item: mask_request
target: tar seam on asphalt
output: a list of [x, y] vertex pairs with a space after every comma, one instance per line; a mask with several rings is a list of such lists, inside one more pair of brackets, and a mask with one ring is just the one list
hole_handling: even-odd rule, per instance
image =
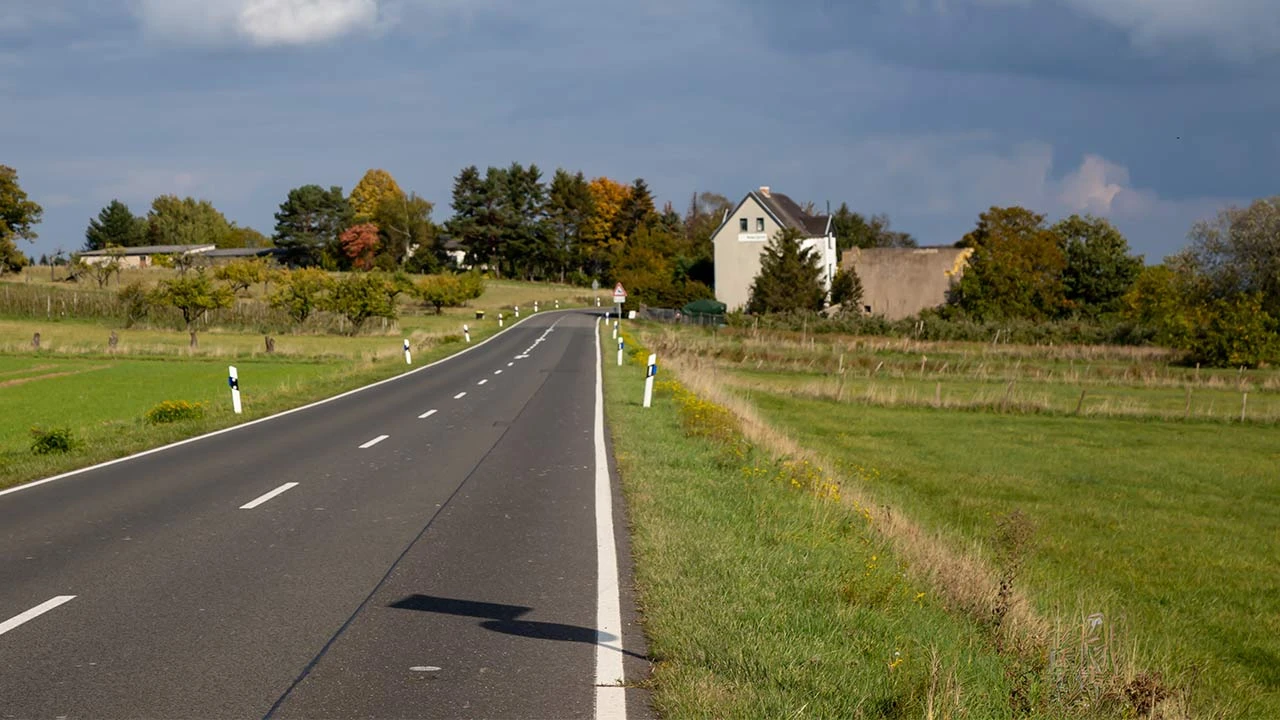
[[412, 549], [425, 535], [435, 521], [453, 501], [504, 438], [507, 433], [521, 417], [534, 397], [540, 392], [550, 376], [543, 373], [541, 381], [529, 396], [511, 421], [450, 495], [434, 512], [420, 531], [407, 545], [391, 564], [387, 570], [353, 612], [343, 623], [275, 702], [263, 717], [263, 720], [269, 720], [280, 708], [291, 694], [311, 672], [386, 583], [394, 571]]

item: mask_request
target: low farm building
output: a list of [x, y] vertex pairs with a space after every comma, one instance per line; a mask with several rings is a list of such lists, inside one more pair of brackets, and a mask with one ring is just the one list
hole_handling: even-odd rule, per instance
[[862, 311], [867, 314], [881, 315], [891, 320], [913, 316], [923, 310], [946, 304], [949, 289], [960, 279], [973, 250], [969, 248], [941, 247], [918, 248], [853, 248], [844, 252], [840, 267], [855, 270], [860, 279], [863, 290]]
[[123, 268], [150, 267], [153, 263], [152, 258], [159, 255], [172, 256], [208, 253], [217, 247], [213, 244], [205, 245], [169, 245], [126, 247], [78, 252], [78, 257], [88, 264], [105, 264], [117, 258]]

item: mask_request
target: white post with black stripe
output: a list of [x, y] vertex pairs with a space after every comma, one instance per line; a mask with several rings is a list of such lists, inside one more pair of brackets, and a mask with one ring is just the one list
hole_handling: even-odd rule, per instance
[[617, 348], [617, 364], [620, 368], [623, 363], [624, 340], [620, 339], [619, 338]]
[[471, 338], [468, 325], [464, 324], [463, 328], [464, 338], [466, 343], [471, 344]]
[[539, 305], [537, 301], [535, 301], [533, 305], [533, 312], [536, 314], [539, 310]]
[[560, 303], [559, 299], [555, 299], [555, 309], [558, 310], [560, 309]]
[[411, 358], [410, 341], [406, 338], [403, 342], [403, 347], [405, 359], [406, 364], [411, 364]]
[[502, 328], [504, 327], [504, 317], [502, 313], [499, 313], [498, 317], [499, 323], [499, 327]]
[[657, 372], [656, 354], [651, 354], [648, 358], [646, 370], [646, 377], [643, 407], [647, 408], [651, 407], [654, 382]]
[[514, 305], [514, 310], [515, 318], [519, 319], [520, 315], [520, 312], [519, 307], [517, 304], [515, 307]]
[[238, 372], [236, 366], [229, 366], [229, 374], [228, 381], [231, 392], [234, 414], [242, 414], [242, 407], [240, 390], [238, 382]]

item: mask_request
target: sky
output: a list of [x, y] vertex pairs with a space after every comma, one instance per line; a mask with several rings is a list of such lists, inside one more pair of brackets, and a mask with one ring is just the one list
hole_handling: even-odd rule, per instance
[[272, 233], [274, 213], [291, 188], [310, 183], [351, 188], [368, 168], [386, 168], [408, 189], [436, 203], [435, 220], [446, 220], [452, 179], [462, 167], [536, 163], [548, 178], [557, 167], [625, 181], [643, 177], [659, 200], [683, 210], [694, 191], [714, 191], [736, 200], [761, 185], [822, 207], [844, 203], [863, 214], [884, 213], [923, 245], [954, 244], [990, 206], [1021, 204], [1056, 219], [1078, 212], [1108, 217], [1151, 263], [1184, 248], [1191, 224], [1231, 205], [1280, 194], [1275, 170], [1280, 164], [1280, 16], [1271, 0], [367, 0], [1, 0], [0, 19], [0, 163], [17, 168], [22, 185], [46, 210], [32, 256], [82, 247], [86, 223], [108, 202], [119, 198], [141, 214], [159, 193], [208, 198], [234, 222]]

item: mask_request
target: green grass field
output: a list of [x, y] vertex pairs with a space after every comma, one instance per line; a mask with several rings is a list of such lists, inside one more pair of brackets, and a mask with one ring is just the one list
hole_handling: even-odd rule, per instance
[[651, 683], [658, 712], [665, 717], [746, 718], [1012, 718], [1005, 664], [972, 621], [948, 613], [937, 597], [912, 581], [862, 517], [832, 498], [801, 486], [812, 479], [803, 467], [781, 466], [763, 452], [741, 450], [701, 435], [735, 432], [715, 425], [725, 418], [711, 406], [686, 396], [678, 401], [670, 384], [660, 383], [653, 409], [641, 408], [642, 368], [635, 359], [623, 368], [606, 362], [606, 405], [628, 509], [644, 625], [656, 667]]
[[[1166, 685], [1188, 690], [1196, 717], [1280, 717], [1280, 518], [1280, 449], [1272, 419], [1239, 424], [1240, 383], [1247, 383], [1259, 413], [1275, 412], [1275, 370], [1196, 372], [1101, 349], [1023, 348], [992, 358], [988, 348], [969, 348], [943, 361], [949, 348], [873, 349], [874, 340], [839, 338], [826, 346], [766, 338], [744, 356], [740, 338], [648, 327], [644, 331], [670, 357], [683, 357], [691, 371], [749, 401], [767, 424], [816, 452], [860, 492], [945, 538], [952, 547], [991, 560], [995, 520], [1017, 508], [1028, 516], [1033, 527], [1025, 572], [1016, 580], [1041, 616], [1056, 622], [1101, 612], [1135, 666], [1156, 671]], [[1000, 376], [997, 395], [1012, 381], [1025, 392], [1059, 393], [1057, 405], [1047, 411], [1001, 406], [1001, 402], [934, 404], [936, 387], [991, 388], [976, 369], [980, 366]], [[1091, 393], [1127, 395], [1142, 412], [1073, 414], [1081, 388]], [[1234, 400], [1233, 413], [1192, 415], [1198, 421], [1182, 422], [1179, 404], [1164, 394], [1186, 395], [1208, 402]], [[1068, 351], [1088, 358], [1086, 377], [1048, 378]], [[955, 377], [919, 379], [921, 355], [962, 368]], [[838, 392], [837, 362], [848, 368], [842, 403]], [[858, 383], [877, 383], [883, 391], [873, 396], [857, 393]], [[899, 377], [867, 377], [892, 367]], [[844, 346], [843, 362], [832, 352]], [[1173, 419], [1160, 420], [1162, 407]]]
[[[399, 319], [385, 323], [375, 320], [358, 336], [309, 331], [269, 332], [275, 341], [275, 353], [267, 354], [263, 333], [238, 328], [202, 327], [196, 348], [190, 348], [188, 334], [171, 328], [146, 326], [129, 328], [109, 317], [86, 319], [52, 313], [48, 317], [0, 314], [0, 488], [108, 459], [300, 405], [406, 371], [401, 342], [409, 338], [417, 366], [465, 348], [462, 326], [467, 325], [473, 342], [479, 342], [499, 331], [498, 314], [504, 314], [506, 327], [515, 321], [514, 306], [527, 318], [536, 300], [543, 310], [587, 305], [591, 300], [590, 291], [567, 286], [490, 280], [482, 297], [461, 308], [453, 308], [440, 315], [409, 302], [402, 303]], [[11, 291], [9, 300], [40, 292], [58, 294], [58, 301], [34, 304], [90, 310], [110, 301], [108, 290], [79, 287], [72, 290], [32, 277], [32, 282], [0, 282], [0, 290]], [[142, 420], [147, 410], [166, 399], [206, 403], [206, 417], [165, 426], [150, 426]], [[36, 456], [30, 452], [32, 427], [68, 427], [76, 441], [75, 450], [66, 454]], [[231, 412], [226, 377], [232, 363], [239, 371], [245, 413], [237, 417]], [[135, 272], [154, 281], [162, 269]], [[40, 350], [32, 349], [33, 334], [40, 333]], [[114, 331], [119, 342], [113, 350], [107, 341]]]

